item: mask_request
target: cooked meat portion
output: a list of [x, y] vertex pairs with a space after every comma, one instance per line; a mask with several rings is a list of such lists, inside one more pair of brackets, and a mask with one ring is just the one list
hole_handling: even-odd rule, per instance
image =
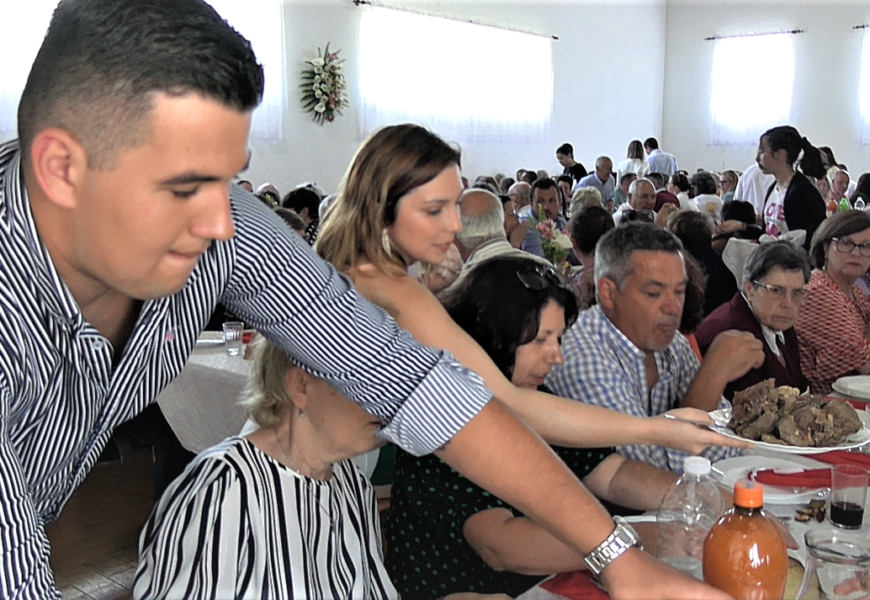
[[774, 388], [774, 379], [770, 379], [735, 394], [733, 402], [732, 418], [729, 425], [737, 434], [751, 440], [800, 446], [819, 447], [833, 446], [842, 442], [849, 436], [861, 430], [863, 424], [851, 404], [838, 400], [823, 400], [821, 396], [808, 394], [800, 395], [798, 389], [787, 387]]

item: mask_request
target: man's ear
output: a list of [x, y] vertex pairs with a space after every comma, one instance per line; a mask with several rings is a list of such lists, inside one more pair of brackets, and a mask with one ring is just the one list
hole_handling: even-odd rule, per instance
[[60, 207], [70, 209], [76, 206], [76, 192], [84, 183], [87, 170], [87, 156], [84, 149], [72, 135], [60, 128], [49, 128], [39, 132], [34, 138], [30, 150], [30, 172], [34, 180], [33, 182], [48, 200]]
[[618, 289], [616, 283], [612, 280], [602, 276], [596, 283], [596, 288], [598, 295], [598, 301], [602, 308], [606, 310], [613, 310], [615, 302], [614, 301], [614, 296]]

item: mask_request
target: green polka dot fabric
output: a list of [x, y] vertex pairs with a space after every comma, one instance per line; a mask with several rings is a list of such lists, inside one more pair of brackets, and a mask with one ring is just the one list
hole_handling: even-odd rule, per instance
[[[390, 511], [386, 528], [387, 550], [386, 565], [392, 580], [404, 600], [432, 600], [451, 593], [467, 591], [482, 593], [504, 593], [513, 597], [534, 586], [544, 577], [496, 571], [488, 567], [466, 542], [462, 532], [465, 521], [477, 512], [496, 507], [508, 508], [514, 515], [521, 516], [519, 512], [466, 479], [435, 456], [416, 457], [399, 450], [396, 459], [396, 476], [392, 489]], [[611, 453], [614, 449], [571, 449], [552, 447], [579, 478], [583, 478]]]

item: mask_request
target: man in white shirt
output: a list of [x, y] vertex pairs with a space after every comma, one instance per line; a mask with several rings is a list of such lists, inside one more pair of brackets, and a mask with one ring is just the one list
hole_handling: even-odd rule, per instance
[[655, 220], [656, 214], [653, 210], [656, 199], [656, 193], [652, 182], [647, 179], [644, 178], [633, 180], [628, 189], [627, 202], [616, 209], [613, 214], [613, 219], [618, 227], [621, 223], [624, 214], [630, 211], [635, 211], [649, 215], [651, 222]]
[[584, 177], [576, 184], [574, 190], [584, 187], [592, 187], [596, 189], [601, 193], [602, 199], [602, 204], [606, 210], [612, 210], [613, 197], [616, 186], [616, 181], [612, 171], [612, 160], [606, 156], [600, 156], [596, 159], [595, 166], [595, 172]]
[[647, 153], [647, 161], [650, 173], [661, 173], [665, 175], [669, 178], [679, 170], [676, 159], [674, 156], [659, 149], [657, 138], [651, 137], [645, 140], [644, 144], [644, 148]]

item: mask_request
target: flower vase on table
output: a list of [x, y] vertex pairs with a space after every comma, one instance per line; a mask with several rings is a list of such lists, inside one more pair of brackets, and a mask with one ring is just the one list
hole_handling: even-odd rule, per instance
[[532, 216], [532, 221], [536, 230], [540, 236], [543, 254], [544, 258], [553, 264], [555, 268], [564, 274], [571, 266], [567, 262], [568, 255], [572, 247], [570, 239], [565, 232], [558, 230], [553, 220], [546, 218], [543, 208], [539, 205], [537, 217]]

